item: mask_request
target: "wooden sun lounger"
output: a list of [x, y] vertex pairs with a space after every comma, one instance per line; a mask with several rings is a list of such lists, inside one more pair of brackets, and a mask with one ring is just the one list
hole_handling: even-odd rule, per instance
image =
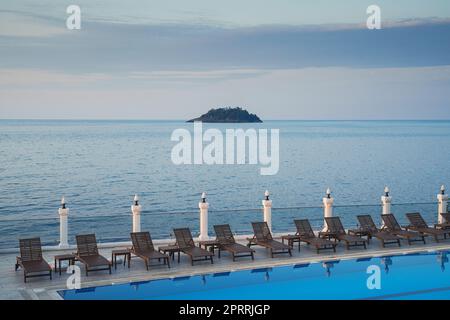
[[222, 250], [229, 252], [232, 256], [234, 262], [235, 258], [244, 257], [251, 257], [254, 261], [254, 250], [244, 245], [237, 243], [236, 242], [233, 235], [230, 227], [227, 223], [223, 225], [214, 225], [214, 229], [216, 234], [216, 238], [219, 243], [219, 247], [218, 256], [220, 259], [221, 255]]
[[28, 239], [20, 239], [19, 242], [20, 252], [20, 256], [16, 258], [15, 270], [17, 271], [20, 266], [24, 272], [24, 281], [26, 284], [28, 278], [45, 276], [49, 276], [52, 280], [52, 269], [48, 263], [44, 259], [42, 253], [42, 248], [40, 238], [32, 238]]
[[406, 216], [410, 223], [410, 225], [406, 227], [408, 231], [409, 230], [413, 230], [418, 232], [424, 234], [430, 235], [434, 237], [436, 242], [439, 242], [439, 236], [441, 236], [445, 239], [447, 238], [447, 234], [449, 234], [450, 230], [438, 229], [430, 227], [428, 225], [423, 218], [420, 213], [416, 212], [414, 213], [407, 213]]
[[195, 261], [211, 260], [210, 261], [213, 265], [213, 259], [214, 253], [196, 246], [195, 245], [191, 232], [189, 228], [178, 228], [173, 230], [176, 238], [176, 243], [181, 251], [189, 256], [191, 261], [191, 265], [193, 265]]
[[314, 232], [308, 219], [299, 219], [294, 221], [297, 231], [296, 236], [298, 236], [299, 241], [307, 243], [307, 244], [315, 247], [318, 254], [322, 250], [328, 250], [332, 249], [335, 253], [337, 244], [337, 243], [324, 239], [317, 237]]
[[287, 253], [292, 257], [291, 247], [278, 241], [273, 240], [273, 238], [269, 228], [266, 222], [252, 222], [252, 227], [254, 231], [254, 237], [246, 240], [250, 241], [247, 246], [249, 247], [252, 245], [258, 245], [266, 248], [270, 250], [271, 257], [273, 258], [275, 254], [283, 254]]
[[422, 234], [418, 232], [413, 231], [405, 230], [401, 227], [393, 214], [382, 214], [381, 216], [383, 220], [384, 224], [384, 226], [382, 230], [386, 230], [398, 236], [407, 240], [409, 245], [411, 242], [422, 241], [425, 245], [425, 235]]
[[162, 259], [164, 264], [167, 264], [168, 268], [170, 268], [169, 256], [165, 254], [159, 253], [161, 252], [155, 250], [151, 237], [150, 232], [136, 232], [134, 233], [130, 233], [132, 242], [132, 246], [131, 253], [144, 260], [146, 268], [148, 271], [152, 260], [156, 260], [161, 261]]
[[[366, 244], [367, 240], [361, 237], [347, 234], [345, 230], [339, 217], [326, 217], [325, 220], [328, 228], [328, 232], [331, 238], [333, 238], [339, 241], [344, 241], [346, 244], [346, 248], [362, 246], [366, 249], [367, 248]], [[322, 233], [325, 234], [327, 233]]]
[[439, 223], [434, 225], [434, 227], [438, 229], [442, 229], [447, 230], [445, 229], [450, 229], [450, 213], [441, 213], [440, 215], [443, 217], [444, 221], [443, 223]]
[[81, 262], [85, 265], [86, 276], [88, 276], [89, 271], [95, 271], [108, 270], [111, 275], [111, 269], [112, 263], [106, 258], [99, 254], [97, 244], [96, 238], [95, 234], [87, 234], [85, 235], [77, 235], [76, 238], [77, 246], [76, 259]]
[[398, 246], [401, 246], [400, 237], [388, 231], [383, 231], [378, 228], [375, 224], [371, 216], [369, 215], [358, 215], [357, 218], [361, 229], [368, 234], [368, 239], [373, 237], [377, 238], [380, 242], [383, 248], [388, 244], [398, 244]]

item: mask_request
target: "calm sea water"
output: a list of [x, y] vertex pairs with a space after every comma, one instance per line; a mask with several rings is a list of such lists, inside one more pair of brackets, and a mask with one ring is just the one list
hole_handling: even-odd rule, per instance
[[[130, 207], [134, 193], [139, 194], [144, 211], [143, 225], [157, 237], [167, 235], [171, 227], [186, 223], [195, 229], [197, 225], [197, 204], [202, 190], [207, 192], [211, 210], [218, 215], [211, 220], [232, 221], [239, 230], [248, 229], [248, 222], [261, 216], [260, 210], [246, 210], [220, 213], [219, 210], [232, 209], [260, 208], [264, 190], [270, 190], [274, 207], [320, 206], [326, 187], [331, 187], [337, 205], [358, 204], [379, 204], [384, 185], [389, 185], [395, 203], [434, 202], [441, 183], [450, 185], [450, 121], [268, 121], [262, 124], [214, 125], [219, 128], [280, 128], [280, 170], [275, 176], [260, 176], [259, 165], [174, 165], [171, 161], [171, 150], [175, 143], [170, 141], [171, 132], [177, 128], [186, 128], [192, 131], [192, 124], [176, 121], [26, 121], [0, 120], [0, 245], [8, 245], [24, 235], [41, 235], [48, 244], [58, 239], [57, 209], [62, 195], [66, 197], [70, 211], [70, 235], [81, 232], [95, 231], [102, 238], [126, 238], [131, 224]], [[277, 224], [274, 215], [274, 225], [283, 229], [290, 219]], [[307, 214], [320, 217], [322, 211], [318, 209]], [[169, 211], [193, 212], [160, 214]]]

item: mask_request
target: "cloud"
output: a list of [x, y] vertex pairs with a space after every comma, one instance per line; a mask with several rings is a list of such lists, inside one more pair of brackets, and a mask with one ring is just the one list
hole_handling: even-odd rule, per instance
[[336, 28], [324, 27], [264, 26], [226, 29], [217, 27], [170, 24], [164, 25], [137, 25], [84, 22], [81, 30], [67, 31], [62, 23], [63, 33], [37, 39], [33, 37], [1, 37], [0, 54], [0, 68], [9, 68], [46, 69], [56, 71], [93, 73], [149, 72], [175, 70], [198, 71], [228, 69], [284, 69], [315, 67], [405, 67], [446, 65], [450, 64], [450, 42], [445, 40], [450, 38], [450, 22], [419, 23], [415, 21], [380, 30], [369, 30], [362, 28]]
[[3, 88], [32, 87], [45, 87], [50, 85], [55, 87], [79, 85], [89, 85], [92, 83], [98, 83], [101, 81], [111, 80], [113, 77], [109, 75], [103, 74], [88, 73], [82, 74], [70, 74], [66, 73], [35, 69], [0, 69], [0, 84]]
[[56, 26], [51, 20], [44, 18], [27, 14], [4, 11], [0, 11], [0, 37], [14, 37], [18, 38], [41, 37], [51, 37], [66, 34], [67, 29]]

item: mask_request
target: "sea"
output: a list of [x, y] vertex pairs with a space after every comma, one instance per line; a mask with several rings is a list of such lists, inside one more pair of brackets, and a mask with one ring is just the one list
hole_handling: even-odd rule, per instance
[[389, 187], [394, 211], [397, 205], [400, 220], [404, 219], [403, 213], [410, 210], [421, 211], [432, 224], [437, 216], [436, 195], [443, 184], [450, 188], [450, 121], [266, 121], [259, 124], [204, 124], [203, 129], [215, 128], [223, 132], [227, 129], [279, 129], [279, 171], [273, 175], [261, 175], [259, 164], [174, 164], [171, 154], [177, 142], [170, 139], [175, 129], [185, 129], [193, 133], [193, 124], [182, 121], [36, 120], [0, 120], [0, 248], [17, 247], [19, 237], [40, 236], [44, 244], [53, 245], [58, 243], [59, 235], [58, 209], [63, 195], [69, 209], [69, 237], [72, 244], [75, 234], [95, 232], [100, 241], [128, 240], [131, 229], [131, 206], [136, 193], [142, 208], [142, 230], [150, 230], [154, 239], [172, 237], [172, 227], [189, 226], [195, 235], [198, 231], [198, 205], [202, 192], [206, 192], [210, 213], [210, 228], [215, 223], [230, 223], [237, 234], [251, 231], [250, 221], [262, 220], [262, 202], [265, 190], [269, 191], [274, 208], [272, 215], [274, 230], [283, 231], [293, 230], [292, 219], [302, 217], [311, 218], [318, 228], [322, 222], [322, 200], [327, 188], [331, 189], [337, 213], [349, 224], [354, 223], [356, 213], [369, 213], [378, 218], [380, 211], [380, 200], [385, 186]]

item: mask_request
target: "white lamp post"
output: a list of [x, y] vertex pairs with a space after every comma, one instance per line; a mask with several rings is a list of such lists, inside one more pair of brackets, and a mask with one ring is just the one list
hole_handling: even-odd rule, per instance
[[66, 248], [69, 246], [68, 241], [68, 216], [69, 210], [66, 206], [65, 197], [63, 196], [61, 200], [61, 206], [58, 211], [60, 219], [60, 238], [59, 247], [62, 248]]
[[199, 239], [200, 241], [204, 241], [209, 239], [208, 230], [208, 209], [209, 205], [206, 201], [206, 192], [203, 192], [201, 196], [201, 202], [199, 202], [200, 216], [200, 232]]
[[262, 200], [263, 210], [263, 218], [264, 220], [267, 224], [271, 232], [272, 232], [272, 213], [271, 215], [272, 202], [269, 198], [269, 194], [270, 195], [268, 190], [266, 190], [264, 194], [264, 200]]
[[132, 216], [132, 232], [140, 232], [141, 230], [141, 212], [142, 208], [140, 204], [139, 203], [139, 198], [137, 194], [135, 194], [133, 201], [133, 205], [131, 206]]
[[389, 194], [390, 191], [388, 187], [386, 185], [384, 189], [384, 194], [381, 198], [382, 206], [382, 214], [385, 215], [390, 214], [391, 212], [391, 203], [392, 199]]
[[446, 213], [448, 209], [448, 196], [445, 192], [445, 187], [443, 184], [440, 189], [440, 193], [437, 195], [438, 205], [438, 223], [444, 223], [444, 220], [441, 214], [444, 213]]
[[[334, 199], [335, 198], [331, 197], [331, 189], [329, 188], [327, 188], [326, 193], [326, 197], [323, 198], [324, 212], [324, 218], [332, 217], [333, 215], [333, 207]], [[322, 230], [323, 232], [327, 232], [328, 230], [327, 223], [326, 225], [325, 218], [324, 220], [324, 226]]]

